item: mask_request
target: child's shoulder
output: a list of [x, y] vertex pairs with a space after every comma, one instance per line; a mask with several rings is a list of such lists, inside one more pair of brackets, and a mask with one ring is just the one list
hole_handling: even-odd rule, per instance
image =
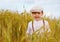
[[31, 25], [32, 23], [32, 21], [31, 21], [27, 24]]
[[45, 19], [44, 22], [48, 23], [47, 19], [46, 21]]
[[49, 24], [47, 20], [44, 20], [45, 24]]
[[[45, 24], [48, 24], [48, 21], [47, 20], [42, 20], [42, 23], [44, 21]], [[31, 21], [27, 24], [31, 25], [32, 23], [32, 21]], [[33, 22], [34, 22], [34, 21], [33, 20]]]

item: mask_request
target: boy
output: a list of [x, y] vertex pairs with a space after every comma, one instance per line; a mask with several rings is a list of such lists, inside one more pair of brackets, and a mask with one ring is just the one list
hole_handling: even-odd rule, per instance
[[[44, 31], [50, 32], [50, 30], [49, 25], [47, 21], [42, 19], [43, 13], [43, 9], [39, 7], [34, 7], [30, 10], [32, 14], [33, 19], [34, 17], [33, 23], [32, 21], [28, 23], [27, 35], [28, 34], [32, 34], [36, 31], [39, 30], [39, 32], [41, 33], [46, 32]], [[40, 28], [42, 27], [44, 26], [44, 29], [43, 29]], [[38, 29], [42, 29], [41, 30], [40, 30]]]

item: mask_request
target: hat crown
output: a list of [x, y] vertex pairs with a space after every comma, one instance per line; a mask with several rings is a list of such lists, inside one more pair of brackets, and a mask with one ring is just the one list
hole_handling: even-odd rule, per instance
[[43, 11], [43, 8], [38, 6], [33, 7], [30, 11], [33, 12], [39, 12]]

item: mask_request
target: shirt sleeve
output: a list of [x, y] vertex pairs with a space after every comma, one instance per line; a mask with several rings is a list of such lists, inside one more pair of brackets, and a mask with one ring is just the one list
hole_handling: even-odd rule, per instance
[[49, 24], [46, 20], [45, 22], [45, 29], [47, 32], [51, 32]]
[[27, 33], [26, 31], [27, 34], [32, 34], [31, 23], [32, 22], [28, 23]]

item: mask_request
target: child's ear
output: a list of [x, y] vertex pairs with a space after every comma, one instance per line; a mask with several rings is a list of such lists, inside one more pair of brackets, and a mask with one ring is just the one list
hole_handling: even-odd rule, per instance
[[42, 13], [43, 15], [43, 11], [41, 11]]

